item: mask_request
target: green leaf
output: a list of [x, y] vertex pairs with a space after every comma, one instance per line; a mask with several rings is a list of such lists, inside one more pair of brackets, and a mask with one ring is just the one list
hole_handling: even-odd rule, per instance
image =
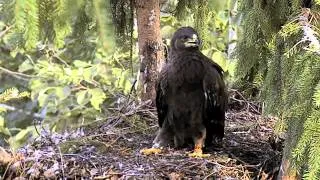
[[34, 68], [32, 64], [31, 64], [29, 60], [27, 60], [23, 62], [19, 67], [18, 71], [21, 72], [25, 72]]
[[5, 124], [4, 119], [1, 115], [0, 118], [0, 129], [2, 126], [3, 128]]
[[83, 76], [84, 80], [89, 81], [91, 81], [93, 76], [92, 68], [85, 68], [83, 71]]
[[0, 133], [10, 136], [11, 136], [11, 134], [8, 128], [6, 127], [5, 126], [5, 121], [3, 117], [1, 115], [0, 118]]
[[49, 89], [47, 88], [43, 90], [42, 90], [39, 92], [37, 100], [38, 100], [39, 104], [39, 106], [43, 107], [44, 106], [46, 101], [47, 101], [48, 95], [47, 96], [46, 91]]
[[115, 77], [116, 76], [120, 77], [122, 73], [123, 70], [119, 68], [115, 68], [117, 67], [113, 68], [112, 69], [112, 73]]
[[88, 92], [87, 90], [83, 90], [81, 91], [80, 91], [76, 93], [77, 102], [78, 104], [83, 105], [87, 104], [90, 100], [88, 97]]
[[67, 98], [71, 93], [71, 89], [67, 86], [63, 87], [57, 87], [55, 88], [55, 92], [59, 99], [61, 101]]
[[34, 127], [35, 126], [29, 126], [25, 129], [21, 129], [19, 133], [14, 136], [12, 136], [8, 139], [8, 143], [9, 143], [11, 148], [16, 149], [22, 146], [25, 142], [30, 136], [32, 137], [36, 137], [37, 135], [37, 133]]
[[132, 86], [131, 82], [127, 80], [125, 83], [124, 88], [124, 92], [126, 93], [130, 93], [130, 91], [132, 87]]
[[45, 86], [47, 86], [47, 84], [43, 82], [39, 79], [33, 79], [35, 80], [31, 80], [29, 84], [30, 84], [30, 88], [33, 90], [39, 90], [43, 88]]
[[82, 61], [78, 60], [74, 60], [76, 61], [73, 61], [73, 64], [77, 67], [90, 67], [91, 65], [92, 64]]
[[98, 88], [94, 88], [96, 89], [90, 89], [89, 92], [91, 94], [91, 98], [90, 100], [91, 104], [96, 110], [100, 110], [100, 106], [106, 98], [106, 96], [104, 92], [100, 89]]
[[226, 71], [231, 75], [229, 76], [234, 77], [234, 75], [236, 67], [236, 62], [234, 61], [227, 61], [227, 66]]
[[23, 140], [26, 136], [26, 134], [27, 136], [30, 130], [26, 129], [24, 129], [22, 130], [17, 134], [16, 133], [15, 139], [16, 141]]
[[217, 51], [213, 53], [212, 57], [213, 61], [220, 65], [224, 71], [225, 69], [226, 71], [226, 58], [227, 60], [226, 54], [219, 51]]

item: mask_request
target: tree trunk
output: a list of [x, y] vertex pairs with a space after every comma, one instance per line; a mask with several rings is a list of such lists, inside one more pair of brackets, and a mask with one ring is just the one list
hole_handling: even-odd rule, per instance
[[241, 21], [240, 18], [237, 18], [237, 11], [239, 2], [237, 0], [233, 0], [229, 2], [229, 8], [230, 6], [228, 21], [229, 21], [228, 32], [228, 47], [227, 54], [228, 60], [231, 60], [236, 59], [232, 57], [234, 53], [236, 46], [236, 42], [238, 38], [237, 36], [236, 27], [234, 26], [239, 26]]
[[290, 161], [287, 159], [283, 158], [282, 163], [280, 167], [278, 178], [278, 179], [283, 180], [297, 180], [302, 178], [300, 177], [299, 177], [296, 171], [297, 170], [293, 170], [290, 164]]
[[136, 9], [138, 29], [138, 44], [139, 48], [140, 70], [139, 80], [141, 96], [142, 101], [151, 100], [154, 105], [156, 95], [155, 88], [155, 83], [157, 78], [158, 72], [160, 70], [163, 59], [162, 43], [161, 39], [160, 30], [160, 7], [159, 0], [136, 0]]

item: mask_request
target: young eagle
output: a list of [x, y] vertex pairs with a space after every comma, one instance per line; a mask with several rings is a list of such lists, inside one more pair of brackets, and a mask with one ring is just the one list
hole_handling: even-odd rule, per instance
[[153, 142], [153, 148], [142, 150], [142, 153], [147, 154], [159, 152], [158, 148], [169, 145], [173, 140], [175, 147], [182, 147], [189, 139], [193, 141], [194, 145], [194, 152], [188, 155], [195, 157], [202, 157], [207, 155], [202, 154], [202, 147], [210, 145], [213, 141], [220, 144], [224, 135], [224, 128], [225, 114], [227, 99], [226, 87], [223, 78], [223, 71], [221, 67], [210, 59], [201, 53], [199, 49], [200, 41], [198, 34], [192, 27], [182, 27], [175, 32], [171, 41], [171, 47], [167, 64], [163, 68], [160, 74], [156, 87], [156, 104], [158, 115], [158, 121], [160, 128], [156, 137]]

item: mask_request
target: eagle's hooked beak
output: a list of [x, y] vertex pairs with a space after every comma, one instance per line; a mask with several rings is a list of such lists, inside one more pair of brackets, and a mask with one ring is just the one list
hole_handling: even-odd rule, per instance
[[185, 43], [184, 42], [185, 47], [198, 47], [200, 44], [200, 42], [197, 35], [195, 33], [194, 35], [193, 33], [192, 38], [188, 38]]

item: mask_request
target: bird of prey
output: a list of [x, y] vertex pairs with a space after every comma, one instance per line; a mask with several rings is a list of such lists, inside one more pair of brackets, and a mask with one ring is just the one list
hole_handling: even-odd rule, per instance
[[159, 148], [170, 145], [173, 141], [175, 147], [181, 147], [190, 142], [194, 142], [194, 151], [188, 156], [197, 157], [203, 157], [208, 156], [202, 152], [203, 146], [208, 146], [212, 144], [221, 144], [224, 135], [225, 117], [225, 113], [227, 102], [227, 96], [226, 87], [223, 78], [223, 71], [221, 67], [203, 54], [200, 50], [201, 41], [197, 32], [191, 27], [181, 27], [173, 34], [168, 61], [161, 71], [156, 86], [156, 105], [158, 116], [159, 130], [156, 137], [153, 142], [153, 148], [141, 150], [143, 154], [157, 153], [161, 151]]

